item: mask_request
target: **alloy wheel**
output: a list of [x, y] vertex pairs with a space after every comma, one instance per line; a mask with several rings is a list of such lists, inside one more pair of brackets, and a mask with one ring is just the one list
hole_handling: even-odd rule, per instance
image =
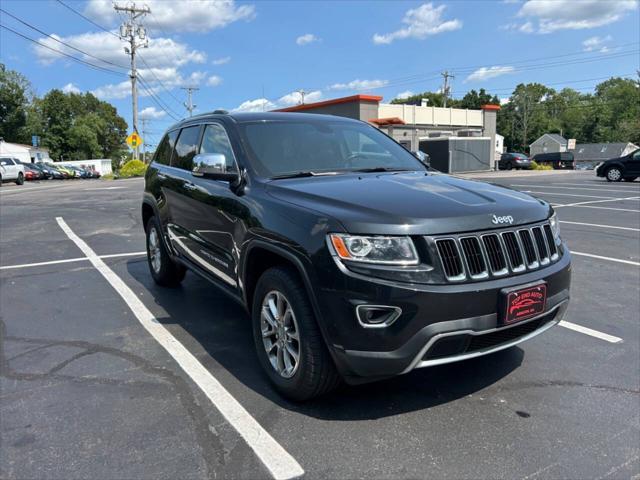
[[151, 228], [149, 235], [148, 245], [149, 251], [149, 256], [151, 265], [155, 273], [159, 273], [161, 268], [161, 257], [160, 240], [156, 228]]
[[296, 372], [299, 366], [300, 346], [299, 329], [293, 308], [287, 298], [280, 291], [274, 290], [266, 294], [262, 303], [260, 323], [263, 345], [272, 366], [277, 373], [284, 378], [291, 378]]
[[615, 168], [611, 168], [607, 173], [607, 177], [612, 181], [616, 181], [620, 180], [621, 176], [621, 173], [619, 169]]

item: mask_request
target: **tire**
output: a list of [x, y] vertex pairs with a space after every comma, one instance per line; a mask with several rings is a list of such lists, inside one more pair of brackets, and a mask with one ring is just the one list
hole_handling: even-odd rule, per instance
[[625, 177], [624, 180], [626, 182], [631, 182], [635, 181], [638, 177], [634, 176], [635, 177]]
[[146, 235], [146, 242], [148, 266], [153, 279], [157, 284], [166, 287], [174, 287], [179, 286], [186, 274], [186, 269], [172, 260], [167, 251], [161, 235], [161, 229], [155, 216], [150, 218], [147, 224]]
[[617, 167], [612, 167], [608, 169], [606, 173], [606, 177], [607, 181], [612, 182], [617, 182], [622, 180], [622, 174], [621, 170]]
[[23, 185], [24, 183], [24, 177], [23, 173], [19, 172], [15, 183], [18, 185]]
[[[338, 386], [341, 381], [318, 326], [306, 291], [298, 277], [292, 269], [284, 267], [275, 267], [266, 271], [259, 279], [254, 293], [252, 311], [252, 321], [255, 346], [260, 363], [275, 388], [284, 396], [295, 401], [305, 401], [329, 392]], [[273, 300], [278, 316], [271, 314], [269, 299]], [[278, 295], [282, 296], [284, 302], [281, 310], [276, 307]], [[297, 352], [298, 360], [293, 366], [296, 357], [286, 352], [292, 351]], [[286, 304], [290, 307], [291, 313], [287, 314]], [[268, 337], [263, 335], [263, 331], [271, 333]], [[290, 360], [286, 363], [285, 356]]]
[[507, 162], [506, 169], [508, 170], [512, 170], [513, 168], [513, 166], [511, 162], [509, 162], [508, 164]]

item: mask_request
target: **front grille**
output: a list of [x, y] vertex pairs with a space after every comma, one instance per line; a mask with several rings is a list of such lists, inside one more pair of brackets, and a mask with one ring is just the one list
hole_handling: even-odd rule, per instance
[[451, 282], [458, 282], [468, 280], [476, 281], [492, 277], [499, 277], [534, 270], [558, 260], [560, 255], [549, 224], [545, 223], [526, 228], [508, 229], [493, 232], [447, 236], [446, 238], [427, 237], [427, 242], [434, 242], [441, 262], [442, 270], [446, 279]]
[[456, 242], [452, 239], [443, 239], [436, 242], [445, 273], [447, 277], [452, 279], [460, 277], [464, 272], [460, 255], [457, 248]]

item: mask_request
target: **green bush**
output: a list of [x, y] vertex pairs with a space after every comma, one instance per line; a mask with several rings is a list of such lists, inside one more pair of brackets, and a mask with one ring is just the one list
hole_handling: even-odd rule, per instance
[[116, 178], [114, 174], [112, 173], [107, 173], [109, 174], [105, 174], [100, 177], [102, 181], [103, 180], [113, 180]]
[[553, 169], [552, 165], [546, 164], [540, 164], [535, 161], [532, 161], [531, 164], [531, 169], [534, 170], [553, 170]]
[[124, 164], [119, 173], [120, 178], [126, 178], [144, 176], [147, 168], [146, 164], [139, 160], [130, 160]]

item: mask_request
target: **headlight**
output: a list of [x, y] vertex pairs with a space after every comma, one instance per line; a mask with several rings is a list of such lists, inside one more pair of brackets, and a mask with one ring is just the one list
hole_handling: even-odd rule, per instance
[[549, 219], [551, 230], [555, 239], [558, 240], [560, 239], [560, 231], [559, 222], [558, 222], [556, 213], [554, 213]]
[[365, 236], [342, 234], [330, 234], [329, 237], [330, 242], [338, 256], [342, 259], [352, 261], [382, 264], [405, 265], [418, 265], [419, 259], [415, 247], [411, 238], [404, 236], [400, 237], [384, 236]]

